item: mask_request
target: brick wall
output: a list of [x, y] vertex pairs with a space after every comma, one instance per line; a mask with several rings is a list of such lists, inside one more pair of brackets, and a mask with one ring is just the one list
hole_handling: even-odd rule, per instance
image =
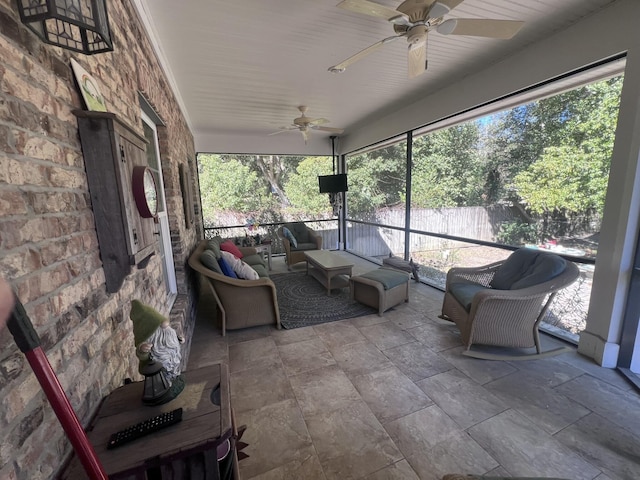
[[[47, 356], [82, 424], [86, 424], [102, 398], [128, 378], [139, 379], [129, 312], [131, 298], [138, 298], [170, 317], [173, 325], [189, 336], [193, 328], [194, 292], [186, 261], [202, 230], [198, 214], [190, 227], [185, 224], [178, 164], [186, 163], [196, 184], [195, 155], [192, 135], [129, 0], [107, 1], [115, 51], [90, 57], [46, 45], [20, 23], [15, 0], [0, 0], [0, 274], [12, 284], [40, 337]], [[107, 294], [76, 121], [72, 109], [84, 108], [69, 65], [72, 57], [96, 78], [109, 110], [141, 134], [139, 91], [166, 124], [159, 128], [160, 150], [175, 267], [178, 281], [178, 296], [170, 312], [166, 306], [160, 255], [154, 255], [145, 269], [133, 269], [118, 292]], [[0, 479], [53, 479], [72, 449], [26, 360], [7, 331], [0, 332]], [[189, 349], [189, 338], [184, 347], [185, 359]]]

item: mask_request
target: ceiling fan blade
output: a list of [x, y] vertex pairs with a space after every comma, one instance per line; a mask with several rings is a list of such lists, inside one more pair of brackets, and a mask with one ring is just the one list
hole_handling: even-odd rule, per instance
[[310, 119], [310, 121], [308, 123], [309, 126], [321, 125], [324, 124], [329, 123], [329, 120], [325, 118], [319, 118], [315, 119]]
[[503, 39], [511, 39], [524, 25], [523, 21], [489, 19], [461, 19], [450, 19], [445, 21], [436, 28], [437, 32], [446, 35], [464, 35]]
[[285, 132], [290, 131], [297, 129], [297, 127], [280, 127], [280, 128], [278, 131], [268, 134], [269, 136], [274, 135]]
[[308, 139], [308, 135], [306, 130], [300, 130], [302, 135], [304, 139], [305, 145], [307, 144]]
[[393, 41], [406, 36], [406, 32], [402, 34], [389, 37], [384, 39], [366, 48], [352, 56], [340, 63], [331, 67], [327, 70], [334, 73], [341, 73], [349, 66], [362, 58], [379, 49], [383, 46]]
[[441, 17], [449, 13], [453, 9], [465, 0], [436, 0], [431, 7], [429, 11], [429, 16], [432, 18], [436, 18]]
[[312, 126], [311, 128], [315, 130], [323, 131], [332, 133], [341, 134], [344, 132], [344, 129], [330, 127], [316, 126]]
[[394, 23], [397, 21], [402, 22], [401, 18], [408, 22], [408, 17], [404, 14], [391, 8], [366, 0], [344, 0], [336, 6], [354, 12], [364, 14], [391, 21], [394, 19]]
[[427, 42], [425, 37], [425, 41], [417, 44], [410, 44], [408, 48], [408, 70], [409, 78], [413, 78], [425, 72], [427, 65]]

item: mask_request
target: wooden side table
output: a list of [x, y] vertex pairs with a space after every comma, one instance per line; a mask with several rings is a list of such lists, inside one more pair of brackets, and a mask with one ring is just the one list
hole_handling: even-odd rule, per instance
[[[141, 401], [143, 382], [136, 382], [118, 388], [105, 398], [87, 433], [90, 440], [104, 468], [110, 479], [145, 480], [152, 478], [171, 479], [195, 478], [220, 480], [221, 475], [217, 457], [217, 447], [229, 439], [231, 443], [231, 454], [234, 465], [233, 478], [238, 479], [238, 467], [233, 435], [235, 431], [230, 403], [229, 379], [226, 364], [218, 364], [182, 373], [185, 379], [185, 388], [177, 398], [166, 404], [152, 407], [143, 405]], [[111, 450], [105, 448], [111, 434], [163, 412], [170, 411], [180, 407], [184, 410], [182, 421]], [[67, 474], [60, 478], [67, 479], [84, 478], [82, 467], [75, 461]]]

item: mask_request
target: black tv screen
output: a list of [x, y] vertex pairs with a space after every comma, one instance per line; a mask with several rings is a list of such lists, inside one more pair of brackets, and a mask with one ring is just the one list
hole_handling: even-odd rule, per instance
[[347, 174], [338, 174], [332, 175], [318, 176], [319, 184], [319, 193], [331, 193], [344, 192], [348, 191], [347, 184]]

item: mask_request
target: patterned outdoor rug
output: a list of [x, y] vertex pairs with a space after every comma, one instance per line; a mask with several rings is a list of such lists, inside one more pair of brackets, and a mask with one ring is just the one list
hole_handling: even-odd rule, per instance
[[274, 274], [270, 277], [276, 286], [282, 328], [290, 329], [314, 325], [377, 313], [375, 309], [351, 300], [348, 288], [332, 290], [331, 296], [327, 296], [326, 289], [314, 278], [305, 274], [305, 273]]

